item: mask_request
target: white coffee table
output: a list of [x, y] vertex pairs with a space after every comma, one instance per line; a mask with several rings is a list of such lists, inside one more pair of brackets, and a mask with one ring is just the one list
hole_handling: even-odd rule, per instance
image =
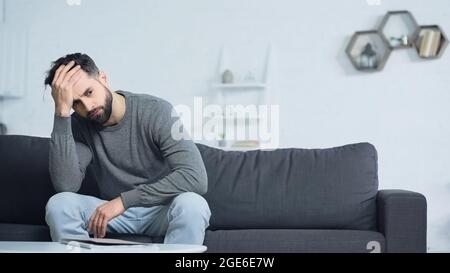
[[127, 246], [92, 246], [88, 249], [86, 245], [81, 246], [76, 244], [71, 244], [69, 245], [56, 242], [27, 242], [5, 241], [0, 241], [0, 253], [199, 253], [207, 251], [207, 247], [202, 245], [172, 244], [151, 244]]

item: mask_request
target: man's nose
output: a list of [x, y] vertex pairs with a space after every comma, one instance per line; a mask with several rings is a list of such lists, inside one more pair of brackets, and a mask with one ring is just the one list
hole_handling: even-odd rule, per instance
[[90, 104], [87, 102], [83, 102], [83, 105], [86, 110], [88, 113], [90, 112], [95, 108], [94, 105]]

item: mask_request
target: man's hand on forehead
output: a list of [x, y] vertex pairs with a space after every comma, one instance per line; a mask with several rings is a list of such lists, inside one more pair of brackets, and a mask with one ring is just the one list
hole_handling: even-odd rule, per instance
[[79, 78], [81, 73], [81, 67], [78, 65], [75, 66], [75, 62], [74, 61], [70, 61], [67, 65], [62, 65], [56, 70], [54, 78], [52, 84], [52, 86], [63, 83], [65, 81], [67, 81], [67, 83], [72, 83], [76, 82]]
[[81, 72], [82, 70], [80, 65], [76, 65], [75, 61], [71, 61], [66, 65], [61, 65], [55, 72], [54, 78], [52, 82], [52, 96], [55, 102], [55, 106], [56, 114], [63, 116], [70, 116], [70, 111], [73, 105], [73, 87], [75, 84], [82, 76]]

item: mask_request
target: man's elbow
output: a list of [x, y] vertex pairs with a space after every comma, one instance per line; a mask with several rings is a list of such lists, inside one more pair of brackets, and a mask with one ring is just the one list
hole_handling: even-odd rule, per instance
[[78, 192], [80, 187], [74, 186], [63, 185], [59, 184], [53, 183], [54, 188], [56, 193], [67, 192], [71, 192], [76, 193]]
[[195, 192], [201, 195], [203, 195], [207, 193], [208, 187], [208, 180], [206, 170], [203, 168], [202, 168], [195, 177]]
[[81, 181], [78, 180], [80, 179], [77, 179], [70, 181], [66, 178], [59, 177], [55, 175], [50, 175], [50, 178], [52, 182], [53, 187], [56, 193], [65, 192], [71, 192], [75, 193], [78, 192], [81, 187]]
[[198, 194], [203, 195], [205, 195], [206, 194], [208, 189], [207, 182], [207, 180], [205, 183], [201, 183], [198, 190]]

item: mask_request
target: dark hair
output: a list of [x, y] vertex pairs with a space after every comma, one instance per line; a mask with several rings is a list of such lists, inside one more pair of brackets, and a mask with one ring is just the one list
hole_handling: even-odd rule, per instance
[[86, 72], [90, 76], [99, 76], [99, 70], [94, 61], [88, 55], [80, 53], [75, 53], [73, 54], [69, 54], [65, 56], [60, 58], [52, 63], [51, 69], [47, 72], [47, 76], [44, 83], [46, 85], [51, 85], [53, 81], [55, 74], [56, 70], [62, 65], [67, 65], [70, 61], [74, 61], [75, 65], [80, 65], [81, 69]]

